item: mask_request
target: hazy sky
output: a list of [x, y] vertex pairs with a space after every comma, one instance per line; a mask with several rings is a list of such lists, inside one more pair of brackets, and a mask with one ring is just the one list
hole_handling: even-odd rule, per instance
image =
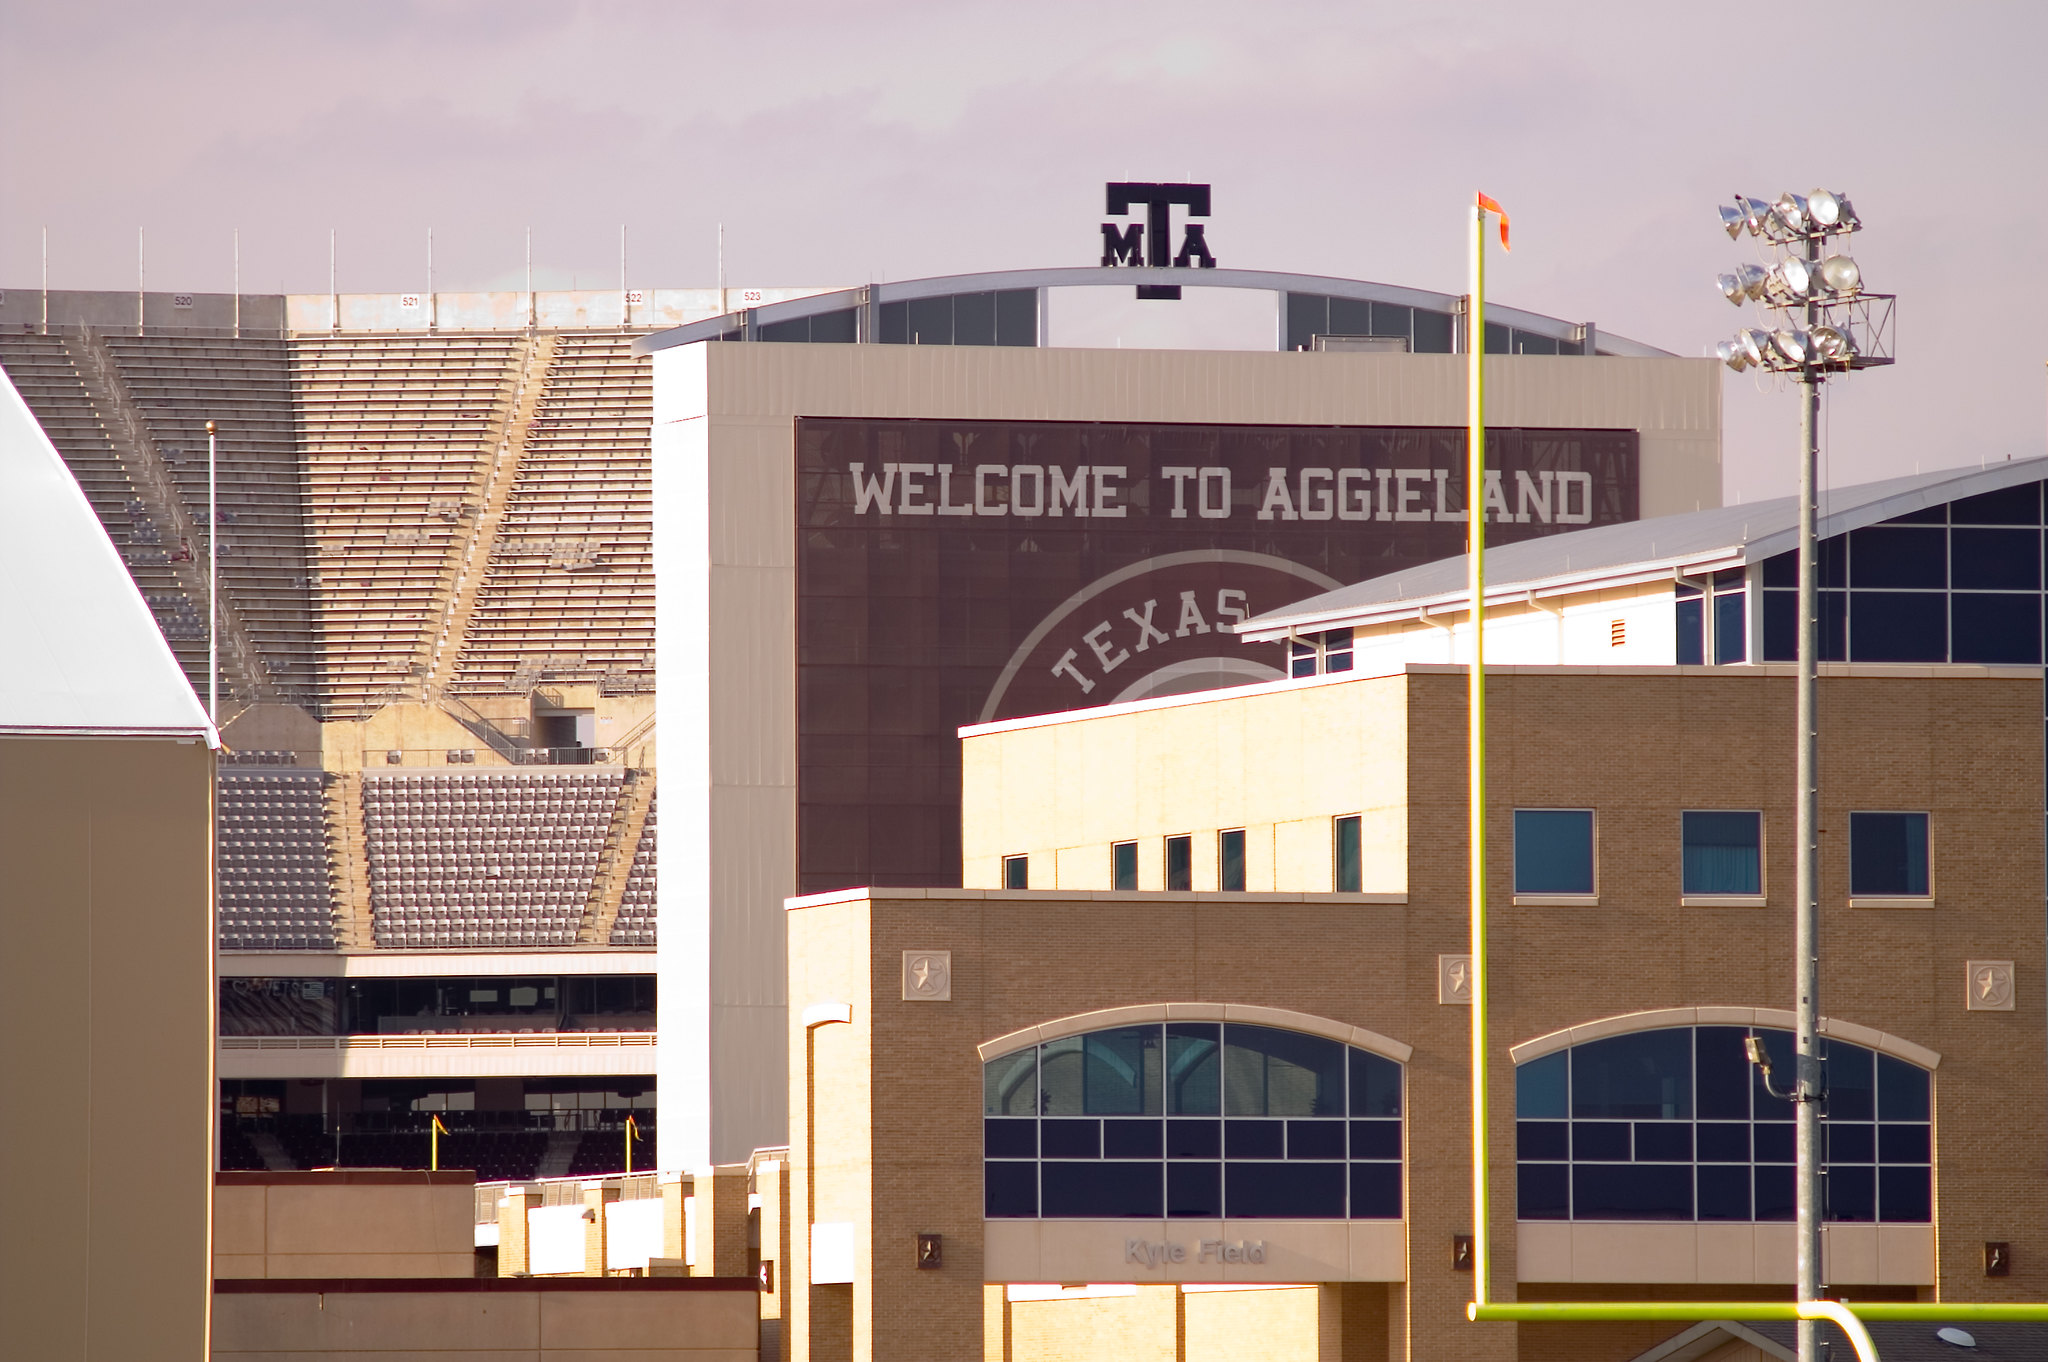
[[[992, 268], [1095, 263], [1105, 179], [1196, 179], [1216, 185], [1210, 241], [1223, 265], [1318, 272], [1462, 293], [1464, 205], [1482, 187], [1513, 213], [1516, 251], [1493, 265], [1488, 296], [1693, 355], [1743, 322], [1712, 288], [1712, 276], [1753, 254], [1720, 233], [1714, 207], [1730, 195], [1827, 186], [1850, 193], [1868, 226], [1854, 244], [1869, 287], [1899, 294], [1898, 365], [1831, 385], [1828, 468], [1835, 483], [2044, 452], [2046, 344], [2034, 332], [2048, 280], [2038, 241], [2048, 214], [2047, 6], [2026, 3], [1765, 8], [1728, 5], [1471, 3], [1461, 5], [1130, 3], [630, 3], [0, 3], [0, 287], [35, 287], [46, 224], [53, 287], [133, 288], [138, 225], [146, 230], [152, 289], [226, 290], [236, 226], [246, 290], [324, 291], [329, 227], [338, 230], [345, 292], [421, 288], [429, 225], [443, 290], [521, 287], [523, 234], [530, 225], [541, 287], [615, 285], [620, 224], [628, 226], [633, 286], [709, 285], [722, 221], [729, 284], [845, 284]], [[1797, 439], [1794, 399], [1727, 376], [1727, 498], [1751, 500], [1791, 490]]]

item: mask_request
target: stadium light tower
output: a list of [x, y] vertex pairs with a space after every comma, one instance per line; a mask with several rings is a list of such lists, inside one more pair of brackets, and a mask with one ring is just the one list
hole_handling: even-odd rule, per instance
[[[1889, 363], [1893, 296], [1863, 293], [1860, 268], [1841, 248], [1861, 224], [1845, 196], [1819, 189], [1805, 197], [1789, 192], [1770, 202], [1739, 195], [1718, 211], [1730, 238], [1757, 237], [1774, 258], [1768, 267], [1748, 263], [1716, 279], [1720, 290], [1735, 306], [1756, 303], [1780, 324], [1746, 329], [1715, 348], [1719, 358], [1738, 373], [1751, 368], [1790, 375], [1800, 388], [1801, 431], [1798, 637], [1795, 985], [1795, 1074], [1788, 1093], [1796, 1112], [1797, 1292], [1801, 1303], [1820, 1299], [1822, 1205], [1820, 1105], [1825, 1097], [1825, 1072], [1819, 1043], [1818, 796], [1817, 743], [1818, 578], [1816, 544], [1819, 388], [1829, 375]], [[1802, 1318], [1798, 1325], [1799, 1362], [1819, 1362], [1817, 1321]], [[1749, 1050], [1772, 1092], [1768, 1055], [1754, 1039]]]

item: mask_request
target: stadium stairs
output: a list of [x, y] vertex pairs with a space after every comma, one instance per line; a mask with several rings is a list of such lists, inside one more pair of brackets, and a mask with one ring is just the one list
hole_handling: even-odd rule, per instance
[[577, 940], [578, 945], [610, 944], [650, 807], [655, 783], [651, 772], [627, 770], [628, 783], [614, 813]]
[[492, 548], [497, 544], [514, 487], [518, 484], [520, 462], [559, 342], [556, 336], [536, 338], [526, 351], [510, 416], [481, 491], [479, 510], [465, 548], [444, 619], [433, 646], [426, 689], [429, 698], [438, 698], [451, 684], [485, 579]]
[[328, 786], [327, 826], [332, 881], [335, 887], [335, 936], [342, 949], [370, 949], [376, 945], [373, 905], [368, 872], [369, 863], [362, 796], [362, 774], [355, 772], [339, 774]]

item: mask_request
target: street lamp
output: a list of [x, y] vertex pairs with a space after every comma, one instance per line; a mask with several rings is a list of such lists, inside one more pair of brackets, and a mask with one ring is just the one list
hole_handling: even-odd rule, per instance
[[[1818, 579], [1816, 542], [1819, 387], [1830, 374], [1893, 363], [1890, 340], [1893, 297], [1863, 292], [1860, 268], [1841, 249], [1845, 237], [1862, 226], [1845, 196], [1818, 189], [1805, 196], [1787, 192], [1769, 203], [1741, 195], [1718, 212], [1731, 240], [1745, 232], [1768, 244], [1774, 258], [1768, 267], [1746, 264], [1716, 280], [1722, 294], [1737, 306], [1753, 303], [1766, 310], [1771, 326], [1745, 329], [1714, 348], [1716, 356], [1738, 373], [1751, 368], [1789, 375], [1801, 388], [1801, 446], [1798, 568], [1799, 586], [1795, 977], [1795, 1067], [1788, 1095], [1796, 1111], [1797, 1290], [1799, 1302], [1820, 1300], [1822, 1204], [1820, 1105], [1825, 1097], [1825, 1072], [1819, 1037], [1818, 805], [1817, 742]], [[1819, 1362], [1817, 1322], [1803, 1318], [1798, 1325], [1799, 1362]], [[1772, 1092], [1769, 1064], [1759, 1041], [1751, 1039], [1748, 1052]]]

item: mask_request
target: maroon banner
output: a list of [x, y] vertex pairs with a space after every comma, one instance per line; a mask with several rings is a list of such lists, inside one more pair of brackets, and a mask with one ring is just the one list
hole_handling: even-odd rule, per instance
[[[1214, 426], [801, 418], [797, 424], [799, 880], [803, 893], [861, 885], [942, 886], [959, 884], [959, 725], [1271, 679], [1284, 675], [1278, 646], [1240, 644], [1230, 626], [1330, 588], [1462, 553], [1465, 541], [1464, 432], [1458, 428]], [[1632, 430], [1490, 430], [1484, 506], [1492, 544], [1637, 518], [1639, 497], [1638, 438]]]

